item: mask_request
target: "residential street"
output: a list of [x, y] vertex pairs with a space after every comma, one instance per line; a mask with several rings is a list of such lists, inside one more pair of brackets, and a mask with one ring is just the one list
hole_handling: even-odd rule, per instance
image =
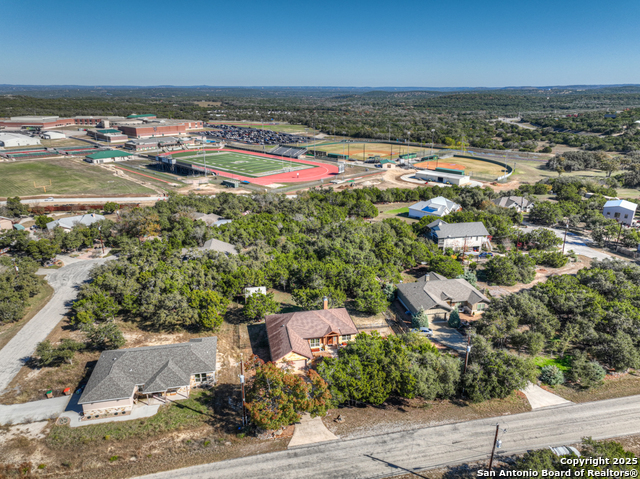
[[[591, 239], [571, 233], [567, 233], [565, 251], [567, 252], [573, 250], [576, 254], [585, 256], [591, 258], [596, 258], [600, 260], [609, 258], [612, 256], [588, 246], [589, 243], [592, 243]], [[544, 227], [554, 232], [560, 239], [564, 240], [564, 230], [560, 229]], [[524, 229], [524, 231], [528, 231], [532, 229], [542, 228], [538, 226], [527, 225]]]
[[87, 260], [70, 264], [56, 270], [48, 270], [47, 280], [54, 289], [55, 293], [51, 299], [18, 333], [5, 347], [0, 350], [0, 393], [4, 391], [23, 365], [25, 360], [34, 352], [37, 344], [45, 339], [67, 312], [71, 301], [76, 297], [76, 287], [88, 279], [90, 269], [95, 265], [104, 263], [108, 258], [103, 258], [95, 260]]
[[381, 478], [448, 465], [453, 465], [478, 461], [488, 461], [496, 429], [496, 422], [507, 432], [501, 432], [502, 448], [497, 451], [497, 457], [530, 450], [579, 442], [585, 436], [601, 439], [640, 433], [640, 397], [631, 397], [548, 408], [510, 416], [498, 417], [344, 441], [337, 441], [295, 448], [285, 451], [231, 460], [143, 476], [148, 479], [203, 479], [207, 478], [226, 479], [244, 479], [251, 477], [281, 479], [307, 477], [312, 474], [326, 479], [349, 478]]

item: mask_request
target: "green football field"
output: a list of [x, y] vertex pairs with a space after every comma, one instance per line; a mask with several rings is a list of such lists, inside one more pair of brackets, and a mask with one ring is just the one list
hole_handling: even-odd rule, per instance
[[201, 166], [206, 160], [206, 165], [211, 168], [230, 173], [250, 177], [260, 177], [280, 173], [287, 171], [294, 171], [312, 168], [315, 166], [298, 163], [291, 161], [268, 158], [233, 152], [223, 152], [209, 151], [205, 154], [194, 152], [188, 152], [173, 154], [171, 156], [179, 161]]

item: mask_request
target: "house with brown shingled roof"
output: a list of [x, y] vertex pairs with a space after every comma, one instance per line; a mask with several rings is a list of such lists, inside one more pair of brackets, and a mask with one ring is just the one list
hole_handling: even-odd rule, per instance
[[283, 365], [291, 362], [296, 369], [301, 369], [307, 367], [315, 356], [335, 355], [339, 347], [354, 339], [358, 331], [346, 308], [339, 308], [327, 309], [325, 301], [325, 310], [307, 311], [270, 315], [266, 317], [266, 326], [271, 356], [271, 360], [276, 364]]

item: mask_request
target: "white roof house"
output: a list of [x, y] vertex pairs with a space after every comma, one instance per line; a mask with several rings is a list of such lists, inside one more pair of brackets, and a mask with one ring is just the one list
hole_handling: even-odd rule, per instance
[[614, 219], [620, 223], [630, 226], [632, 225], [633, 221], [638, 205], [626, 200], [617, 199], [615, 200], [610, 200], [605, 203], [603, 207], [603, 215], [608, 219]]
[[104, 220], [105, 218], [104, 216], [97, 214], [86, 214], [77, 216], [64, 218], [47, 223], [46, 227], [48, 230], [52, 230], [57, 227], [60, 227], [67, 231], [80, 224], [88, 226], [92, 225], [94, 223]]
[[409, 217], [416, 218], [420, 218], [426, 216], [434, 216], [441, 217], [453, 212], [461, 210], [461, 206], [458, 204], [450, 200], [440, 196], [426, 201], [419, 202], [409, 207]]

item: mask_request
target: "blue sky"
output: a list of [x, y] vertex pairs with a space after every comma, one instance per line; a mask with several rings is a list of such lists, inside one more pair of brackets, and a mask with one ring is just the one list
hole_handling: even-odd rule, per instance
[[584, 0], [525, 1], [377, 1], [360, 2], [326, 0], [322, 2], [262, 1], [153, 1], [140, 0], [99, 2], [33, 0], [27, 3], [1, 0], [2, 28], [0, 32], [0, 84], [291, 86], [387, 86], [454, 87], [640, 83], [640, 49], [637, 42], [640, 23], [640, 2], [634, 0], [612, 2]]

